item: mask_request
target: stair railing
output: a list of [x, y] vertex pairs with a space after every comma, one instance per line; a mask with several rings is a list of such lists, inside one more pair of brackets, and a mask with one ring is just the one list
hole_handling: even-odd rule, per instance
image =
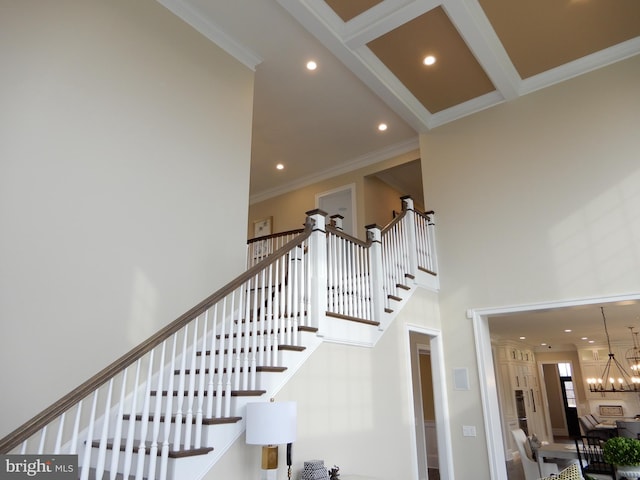
[[302, 228], [268, 235], [254, 238], [247, 241], [247, 269], [263, 260], [300, 234], [306, 231]]
[[308, 328], [308, 261], [302, 253], [308, 249], [308, 239], [313, 229], [310, 218], [304, 231], [259, 264], [254, 266], [44, 411], [0, 441], [0, 453], [37, 454], [78, 454], [79, 479], [102, 478], [108, 471], [113, 479], [118, 471], [125, 478], [167, 478], [168, 458], [179, 455], [205, 453], [213, 449], [204, 443], [203, 424], [238, 422], [232, 411], [232, 398], [238, 395], [263, 395], [257, 385], [256, 372], [258, 368], [278, 365], [281, 346], [298, 346], [300, 328]]
[[343, 232], [341, 224], [341, 219], [334, 215], [331, 225], [327, 226], [327, 313], [343, 317], [348, 317], [374, 321], [371, 297], [372, 297], [371, 274], [370, 242], [364, 242]]
[[[382, 230], [375, 225], [367, 226], [367, 243], [343, 233], [337, 220], [326, 227], [326, 214], [318, 210], [308, 212], [304, 230], [271, 237], [288, 241], [234, 280], [0, 441], [0, 453], [78, 454], [80, 479], [101, 478], [109, 471], [109, 478], [150, 478], [167, 479], [169, 457], [209, 452], [215, 439], [204, 437], [203, 426], [240, 421], [232, 406], [232, 397], [262, 395], [256, 375], [259, 369], [280, 366], [282, 348], [300, 348], [300, 331], [316, 331], [326, 314], [382, 323], [385, 311], [392, 311], [390, 300], [399, 300], [399, 289], [410, 289], [409, 280], [420, 270], [436, 275], [433, 216], [415, 212], [411, 198], [403, 197], [403, 212]], [[274, 240], [268, 248], [273, 248], [280, 240]]]

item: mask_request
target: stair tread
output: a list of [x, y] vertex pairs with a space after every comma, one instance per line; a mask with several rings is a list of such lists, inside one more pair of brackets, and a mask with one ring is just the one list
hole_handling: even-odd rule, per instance
[[[202, 447], [196, 449], [194, 448], [174, 450], [170, 449], [168, 455], [169, 458], [180, 458], [206, 454], [214, 450], [213, 447]], [[133, 448], [133, 452], [136, 453], [140, 450], [140, 441], [134, 441]], [[107, 449], [112, 450], [114, 446], [114, 439], [108, 439], [106, 445]], [[145, 441], [145, 454], [148, 455], [151, 447], [151, 442]], [[119, 448], [120, 451], [126, 451], [126, 442], [121, 440]], [[100, 440], [95, 440], [90, 444], [95, 448], [100, 448]], [[157, 457], [162, 455], [161, 449], [162, 445], [158, 445], [158, 450]]]
[[[236, 423], [242, 419], [242, 417], [221, 417], [217, 418], [202, 418], [202, 425], [212, 425], [223, 424]], [[135, 421], [142, 421], [143, 415], [141, 414], [135, 414]], [[130, 420], [132, 415], [128, 414], [124, 414], [123, 417], [124, 420]], [[171, 416], [171, 422], [175, 424], [176, 416], [175, 414]], [[161, 415], [160, 420], [162, 422], [164, 422], [166, 417], [165, 415]], [[149, 421], [153, 421], [154, 418], [152, 414], [148, 416]], [[182, 423], [186, 423], [186, 418], [187, 417], [183, 416]], [[191, 423], [195, 424], [196, 422], [195, 415]]]
[[[287, 367], [279, 366], [256, 366], [256, 372], [283, 372], [287, 370]], [[184, 373], [188, 375], [191, 374], [191, 369], [185, 369]], [[174, 370], [174, 375], [178, 375], [182, 372], [178, 369]], [[196, 375], [200, 374], [200, 368], [194, 370]], [[204, 373], [209, 374], [211, 369], [206, 368]], [[227, 373], [228, 369], [226, 367], [223, 371], [223, 373]], [[230, 370], [234, 373], [236, 371], [235, 367]], [[243, 373], [244, 369], [242, 366], [239, 371]], [[217, 367], [214, 372], [216, 374], [219, 372]]]
[[[290, 345], [280, 344], [278, 346], [278, 350], [292, 350], [303, 351], [306, 347]], [[238, 352], [236, 348], [232, 348], [232, 353], [245, 353], [244, 347]], [[204, 353], [207, 356], [211, 354], [211, 350], [206, 350]], [[196, 356], [200, 356], [203, 354], [202, 350], [196, 353]], [[215, 353], [217, 355], [220, 353], [219, 350], [216, 350]], [[228, 353], [228, 349], [225, 349], [224, 353], [226, 354]], [[251, 349], [248, 350], [251, 351]]]
[[[259, 396], [264, 394], [267, 390], [231, 390], [231, 396]], [[157, 390], [153, 390], [150, 392], [151, 396], [157, 396], [158, 392]], [[167, 390], [162, 390], [162, 396], [167, 396], [168, 392]], [[173, 396], [177, 396], [179, 392], [176, 390], [173, 391]], [[184, 395], [185, 397], [189, 395], [189, 391], [184, 391]], [[192, 394], [195, 396], [198, 396], [200, 392], [196, 391]], [[208, 392], [206, 391], [201, 393], [205, 396], [208, 396]], [[215, 390], [212, 395], [217, 396], [217, 392]], [[223, 391], [222, 395], [224, 396], [227, 394]]]
[[347, 315], [340, 314], [332, 312], [326, 312], [326, 315], [332, 317], [350, 321], [369, 325], [374, 326], [379, 326], [380, 322]]

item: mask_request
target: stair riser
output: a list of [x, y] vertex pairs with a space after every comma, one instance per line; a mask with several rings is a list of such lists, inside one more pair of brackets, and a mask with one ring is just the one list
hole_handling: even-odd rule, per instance
[[[186, 442], [186, 436], [187, 432], [186, 423], [181, 423], [180, 432], [179, 444], [194, 446], [196, 438], [195, 430], [195, 426], [193, 423], [190, 430], [189, 442]], [[142, 421], [138, 420], [133, 421], [134, 430], [133, 435], [134, 441], [134, 445], [139, 445], [142, 439], [141, 434], [143, 427]], [[168, 440], [173, 449], [174, 440], [177, 428], [177, 424], [173, 422], [169, 424]], [[154, 433], [154, 427], [153, 422], [149, 422], [146, 428], [145, 440], [151, 442]], [[164, 442], [165, 436], [165, 422], [160, 422], [160, 426], [157, 440], [158, 444]], [[125, 432], [123, 439], [127, 438], [129, 434], [130, 419], [123, 421], [123, 432]]]
[[[167, 480], [180, 480], [174, 475], [175, 465], [179, 459], [171, 458], [167, 458]], [[152, 457], [148, 453], [142, 458], [143, 470], [143, 478], [149, 478], [149, 471]], [[136, 475], [140, 455], [134, 453], [131, 460], [131, 465], [128, 476], [132, 477]], [[109, 472], [111, 468], [111, 464], [113, 456], [113, 452], [108, 449], [105, 453], [104, 471]], [[121, 474], [124, 470], [125, 460], [125, 452], [121, 451], [118, 456], [118, 463], [117, 472]], [[99, 455], [99, 449], [94, 447], [92, 450], [91, 467], [94, 470], [97, 466]], [[156, 473], [155, 478], [159, 475], [161, 464], [161, 460], [160, 456], [156, 456], [152, 459], [155, 464]], [[104, 478], [109, 478], [108, 474], [104, 473]]]

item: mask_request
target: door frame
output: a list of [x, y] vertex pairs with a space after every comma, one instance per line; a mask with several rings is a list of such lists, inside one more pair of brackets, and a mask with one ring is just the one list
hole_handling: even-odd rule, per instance
[[[451, 446], [450, 417], [448, 405], [443, 343], [441, 331], [409, 324], [405, 324], [406, 362], [409, 378], [412, 379], [411, 374], [414, 368], [414, 358], [417, 357], [418, 349], [414, 351], [411, 346], [410, 332], [413, 332], [429, 336], [429, 349], [431, 357], [432, 380], [434, 391], [434, 407], [436, 415], [436, 422], [438, 457], [438, 465], [441, 479], [453, 478], [453, 452]], [[416, 392], [421, 387], [412, 381], [407, 382], [409, 390], [407, 397], [410, 415], [414, 420], [414, 427], [411, 431], [411, 443], [413, 447], [411, 453], [413, 478], [419, 479], [418, 442], [416, 433], [418, 426], [415, 421], [417, 417]], [[418, 427], [425, 429], [423, 424]]]
[[350, 184], [344, 185], [330, 190], [318, 193], [315, 196], [315, 202], [316, 208], [320, 208], [320, 202], [323, 197], [329, 197], [332, 195], [345, 191], [349, 191], [350, 195], [350, 203], [351, 223], [350, 227], [352, 236], [357, 237], [357, 221], [356, 198], [356, 186], [355, 182]]
[[586, 299], [567, 300], [515, 306], [471, 309], [467, 310], [467, 317], [472, 321], [476, 351], [476, 356], [485, 429], [490, 472], [490, 478], [497, 480], [507, 480], [506, 461], [504, 453], [504, 441], [501, 429], [502, 422], [499, 405], [496, 375], [493, 360], [488, 316], [519, 313], [539, 310], [554, 309], [578, 306], [595, 305], [633, 300], [636, 301], [640, 299], [640, 293], [633, 294], [615, 295]]

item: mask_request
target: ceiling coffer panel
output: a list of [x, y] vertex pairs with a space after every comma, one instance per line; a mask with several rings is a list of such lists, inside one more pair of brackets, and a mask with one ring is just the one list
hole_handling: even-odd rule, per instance
[[600, 51], [640, 35], [640, 0], [539, 0], [532, 2], [497, 0], [479, 0], [480, 4], [521, 78], [525, 79], [593, 53]]
[[347, 22], [368, 10], [378, 4], [383, 2], [383, 0], [325, 0], [329, 7], [345, 22]]
[[[430, 113], [436, 113], [494, 91], [495, 87], [471, 52], [442, 7], [437, 7], [371, 41], [367, 45], [374, 54]], [[427, 55], [436, 56], [436, 64], [427, 67], [422, 62]]]

